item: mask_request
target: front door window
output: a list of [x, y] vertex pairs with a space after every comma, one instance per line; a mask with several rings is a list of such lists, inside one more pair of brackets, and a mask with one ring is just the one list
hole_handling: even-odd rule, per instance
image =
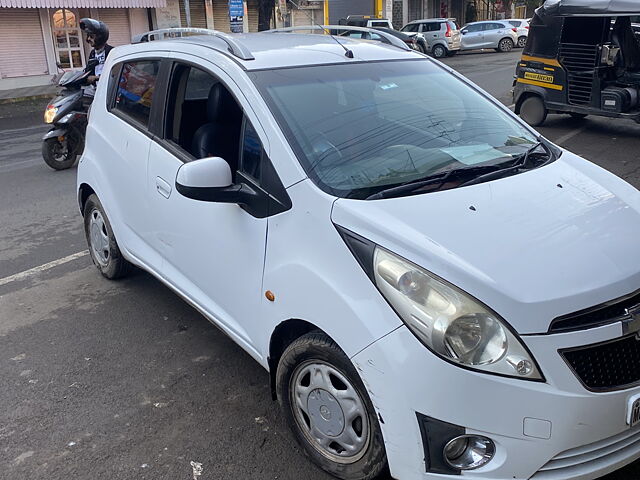
[[84, 52], [82, 46], [82, 38], [77, 17], [71, 10], [65, 9], [59, 9], [54, 12], [52, 16], [52, 28], [57, 59], [60, 67], [66, 69], [84, 68]]

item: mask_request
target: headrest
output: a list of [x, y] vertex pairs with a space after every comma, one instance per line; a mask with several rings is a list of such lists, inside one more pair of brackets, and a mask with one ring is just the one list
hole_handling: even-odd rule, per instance
[[215, 83], [211, 88], [209, 93], [207, 105], [207, 116], [209, 122], [217, 122], [223, 120], [230, 120], [236, 117], [238, 112], [240, 111], [236, 101], [226, 88], [220, 83]]

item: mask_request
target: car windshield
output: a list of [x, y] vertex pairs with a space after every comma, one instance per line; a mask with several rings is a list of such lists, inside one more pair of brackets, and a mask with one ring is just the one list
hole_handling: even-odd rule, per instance
[[522, 155], [538, 142], [536, 136], [484, 96], [429, 60], [410, 60], [301, 67], [252, 72], [251, 76], [269, 105], [307, 174], [323, 190], [336, 196], [363, 199], [386, 188], [407, 183], [450, 170], [502, 164]]

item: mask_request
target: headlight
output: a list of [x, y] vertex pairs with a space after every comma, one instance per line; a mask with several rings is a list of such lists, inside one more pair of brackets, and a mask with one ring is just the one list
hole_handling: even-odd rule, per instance
[[48, 124], [52, 123], [58, 111], [58, 107], [48, 106], [44, 114], [44, 122]]
[[470, 296], [420, 267], [398, 256], [376, 246], [374, 257], [374, 274], [376, 285], [410, 330], [432, 351], [449, 361], [478, 370], [503, 375], [540, 381], [542, 377], [530, 354], [514, 333], [509, 330], [499, 316]]

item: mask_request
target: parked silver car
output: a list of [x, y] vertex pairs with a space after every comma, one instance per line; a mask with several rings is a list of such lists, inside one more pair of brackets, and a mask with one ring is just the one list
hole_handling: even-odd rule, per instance
[[462, 36], [461, 45], [461, 50], [488, 49], [492, 48], [500, 52], [510, 52], [518, 42], [517, 28], [505, 21], [498, 21], [492, 20], [470, 23], [464, 26], [461, 31]]
[[525, 48], [526, 44], [530, 27], [529, 22], [525, 19], [506, 19], [505, 21], [507, 22], [517, 29], [518, 40], [517, 41], [517, 46], [520, 48]]
[[402, 32], [416, 37], [418, 42], [418, 46], [423, 53], [430, 53], [437, 58], [454, 55], [460, 50], [461, 44], [461, 35], [458, 27], [453, 20], [444, 18], [437, 18], [435, 19], [428, 19], [416, 20], [409, 23], [401, 29]]

